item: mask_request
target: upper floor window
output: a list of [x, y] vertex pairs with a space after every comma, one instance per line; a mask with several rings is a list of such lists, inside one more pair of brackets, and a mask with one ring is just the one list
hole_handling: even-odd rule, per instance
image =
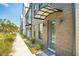
[[44, 7], [48, 6], [48, 3], [42, 3], [41, 6], [41, 8]]
[[39, 9], [41, 9], [42, 3], [39, 3]]
[[31, 24], [31, 20], [32, 16], [31, 10], [30, 8], [28, 15], [28, 23]]
[[39, 4], [37, 3], [35, 3], [34, 8], [34, 16], [36, 14], [39, 9]]

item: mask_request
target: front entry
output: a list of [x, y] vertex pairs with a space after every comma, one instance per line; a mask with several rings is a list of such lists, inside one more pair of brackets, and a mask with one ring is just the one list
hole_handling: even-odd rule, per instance
[[55, 49], [56, 45], [55, 46], [56, 42], [55, 43], [56, 35], [56, 20], [49, 20], [51, 21], [47, 21], [49, 22], [48, 25], [48, 30], [49, 28], [48, 33], [49, 31], [48, 40], [48, 49], [55, 53]]

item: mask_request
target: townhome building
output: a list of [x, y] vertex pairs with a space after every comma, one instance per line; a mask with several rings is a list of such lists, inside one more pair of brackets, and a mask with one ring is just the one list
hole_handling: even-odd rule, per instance
[[78, 33], [79, 25], [77, 25], [79, 22], [79, 16], [78, 18], [79, 12], [78, 13], [79, 9], [79, 4], [69, 3], [29, 3], [27, 8], [24, 3], [23, 6], [23, 12], [22, 14], [24, 18], [23, 20], [25, 21], [22, 23], [26, 24], [24, 25], [25, 29], [26, 38], [28, 39], [31, 38], [35, 38], [35, 40], [37, 40], [44, 46], [42, 47], [50, 51], [56, 55], [59, 56], [72, 56], [79, 55], [79, 45], [78, 47], [79, 41], [79, 37]]

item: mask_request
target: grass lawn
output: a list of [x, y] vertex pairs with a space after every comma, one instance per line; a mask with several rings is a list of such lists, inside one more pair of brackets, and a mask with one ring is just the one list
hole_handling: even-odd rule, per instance
[[6, 35], [0, 34], [0, 56], [8, 56], [11, 51], [13, 42], [15, 38], [16, 35], [14, 34], [4, 34]]

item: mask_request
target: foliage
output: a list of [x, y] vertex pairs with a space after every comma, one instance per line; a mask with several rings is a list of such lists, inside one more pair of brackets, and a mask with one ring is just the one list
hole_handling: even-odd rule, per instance
[[35, 41], [37, 41], [33, 38], [28, 39], [33, 43], [31, 44], [35, 44]]
[[28, 40], [25, 41], [26, 44], [32, 53], [32, 47], [30, 45], [30, 41]]
[[[25, 41], [25, 42], [28, 47], [32, 53], [36, 53], [38, 50], [42, 50], [43, 46], [36, 40], [33, 38], [31, 38]], [[34, 45], [34, 47], [31, 46], [31, 44]], [[33, 43], [31, 43], [31, 42], [32, 42]]]
[[15, 38], [15, 34], [8, 34], [5, 36], [5, 40], [11, 42], [13, 42]]
[[8, 34], [2, 35], [1, 33], [0, 38], [0, 56], [6, 56], [10, 54], [8, 53], [10, 53], [12, 49], [12, 45], [15, 38], [15, 34]]
[[16, 35], [14, 34], [8, 34], [2, 35], [1, 33], [0, 38], [6, 40], [6, 41], [10, 41], [10, 42], [14, 41]]
[[26, 38], [25, 34], [21, 34], [21, 38], [24, 39]]
[[42, 49], [42, 45], [40, 43], [36, 43], [36, 48], [38, 49]]
[[34, 43], [36, 48], [41, 49], [42, 47], [42, 46], [39, 41], [34, 38], [30, 38], [30, 43], [31, 41], [33, 45]]
[[0, 40], [0, 56], [4, 56], [9, 55], [9, 54], [11, 51], [12, 47], [12, 43], [7, 41], [2, 42], [4, 41], [1, 42]]
[[16, 34], [17, 31], [18, 33], [18, 28], [15, 24], [8, 20], [4, 19], [0, 19], [0, 55], [3, 56], [9, 55], [9, 54], [11, 51], [13, 42], [15, 38]]
[[15, 24], [8, 20], [4, 19], [0, 19], [0, 33], [5, 33], [3, 34], [8, 33], [13, 33], [18, 32], [18, 28]]

